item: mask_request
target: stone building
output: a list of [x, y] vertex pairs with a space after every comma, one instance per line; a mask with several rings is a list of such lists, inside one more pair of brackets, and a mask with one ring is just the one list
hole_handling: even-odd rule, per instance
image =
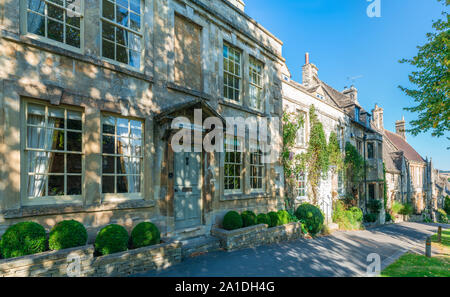
[[[385, 148], [385, 152], [383, 158], [386, 165], [387, 173], [386, 179], [389, 191], [389, 197], [391, 201], [396, 200], [405, 203], [412, 203], [414, 207], [416, 214], [421, 214], [424, 209], [433, 204], [431, 191], [432, 173], [432, 163], [425, 159], [407, 142], [406, 137], [405, 119], [395, 122], [396, 132], [394, 133], [384, 128], [383, 109], [377, 105], [373, 111], [374, 117], [374, 126], [383, 136]], [[390, 164], [394, 164], [395, 171]]]
[[[259, 150], [252, 152], [248, 149], [253, 143], [268, 143], [275, 148], [280, 146], [280, 123], [272, 119], [280, 117], [282, 110], [281, 94], [282, 42], [246, 14], [242, 0], [87, 0], [71, 1], [7, 0], [0, 3], [0, 233], [16, 222], [34, 220], [49, 229], [62, 219], [75, 219], [86, 225], [92, 239], [98, 229], [110, 223], [120, 224], [130, 229], [141, 221], [154, 221], [165, 236], [190, 237], [209, 233], [210, 228], [230, 209], [263, 212], [281, 209], [283, 205], [283, 179], [281, 163], [262, 164]], [[170, 142], [177, 129], [171, 129], [171, 121], [180, 115], [194, 123], [195, 115], [200, 115], [200, 128], [197, 122], [184, 128], [204, 135], [209, 130], [203, 129], [201, 120], [212, 116], [223, 121], [227, 117], [241, 117], [245, 119], [269, 119], [271, 133], [269, 139], [250, 139], [248, 134], [226, 136], [227, 152], [174, 152]]]
[[[359, 103], [357, 89], [353, 87], [340, 92], [319, 79], [318, 67], [310, 62], [308, 53], [306, 54], [305, 63], [302, 70], [303, 75], [302, 84], [293, 81], [287, 69], [283, 72], [283, 103], [284, 109], [290, 112], [298, 112], [304, 114], [306, 125], [299, 131], [298, 144], [295, 153], [300, 153], [306, 150], [309, 135], [308, 118], [309, 106], [313, 104], [317, 111], [319, 120], [323, 123], [327, 141], [331, 132], [336, 132], [343, 154], [347, 141], [357, 148], [360, 154], [364, 156], [366, 168], [364, 181], [357, 185], [346, 183], [343, 173], [331, 169], [327, 180], [322, 180], [320, 186], [320, 204], [324, 213], [330, 217], [333, 198], [344, 197], [347, 193], [357, 197], [357, 205], [367, 212], [366, 206], [369, 199], [383, 200], [383, 185], [382, 136], [370, 126], [370, 114], [363, 109]], [[301, 175], [298, 180], [300, 200], [304, 200], [308, 195], [307, 176]], [[384, 223], [384, 210], [381, 219]]]

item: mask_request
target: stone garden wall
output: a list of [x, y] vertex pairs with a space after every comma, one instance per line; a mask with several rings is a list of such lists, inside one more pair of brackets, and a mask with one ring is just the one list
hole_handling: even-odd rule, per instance
[[161, 244], [99, 257], [94, 257], [94, 246], [90, 245], [82, 247], [75, 248], [57, 251], [51, 251], [38, 254], [15, 258], [10, 259], [0, 260], [0, 277], [28, 277], [26, 276], [48, 277], [87, 276], [96, 277], [125, 276], [140, 273], [155, 269], [158, 270], [167, 268], [176, 263], [181, 262], [181, 242], [169, 242]]
[[261, 245], [293, 240], [298, 239], [303, 237], [300, 223], [292, 223], [271, 228], [264, 224], [249, 227], [230, 231], [218, 228], [213, 228], [211, 232], [212, 235], [220, 239], [221, 245], [225, 250], [230, 251], [246, 248], [255, 247]]

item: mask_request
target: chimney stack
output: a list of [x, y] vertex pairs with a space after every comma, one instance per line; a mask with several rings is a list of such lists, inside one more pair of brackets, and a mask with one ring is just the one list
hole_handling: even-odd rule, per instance
[[342, 93], [350, 97], [351, 101], [354, 103], [358, 103], [358, 91], [353, 85], [348, 89], [344, 89]]
[[310, 54], [306, 52], [305, 57], [305, 64], [302, 68], [302, 84], [306, 87], [313, 87], [317, 83], [313, 80], [315, 76], [318, 80], [318, 69], [314, 64], [310, 63]]
[[383, 117], [384, 112], [383, 108], [380, 107], [376, 104], [374, 109], [372, 110], [374, 126], [375, 126], [377, 130], [382, 131], [384, 131], [384, 115]]
[[406, 122], [403, 115], [402, 120], [398, 121], [397, 120], [395, 124], [396, 126], [396, 134], [397, 134], [403, 138], [405, 141], [406, 139]]

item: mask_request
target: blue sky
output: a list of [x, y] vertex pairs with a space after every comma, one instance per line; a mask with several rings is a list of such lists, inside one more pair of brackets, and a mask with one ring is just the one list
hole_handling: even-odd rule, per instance
[[[401, 119], [403, 114], [408, 121], [417, 118], [415, 114], [404, 111], [403, 107], [413, 105], [412, 99], [401, 92], [397, 85], [409, 86], [408, 75], [413, 69], [410, 65], [397, 63], [400, 59], [413, 57], [417, 52], [416, 46], [426, 43], [426, 33], [431, 32], [432, 21], [439, 19], [444, 6], [435, 0], [381, 0], [381, 18], [369, 18], [366, 13], [367, 8], [370, 3], [364, 0], [245, 0], [247, 13], [284, 42], [283, 53], [294, 80], [301, 82], [301, 67], [304, 63], [304, 52], [310, 52], [310, 61], [319, 67], [319, 78], [339, 90], [353, 83], [347, 78], [363, 76], [353, 82], [359, 91], [359, 102], [368, 110], [372, 110], [376, 102], [384, 108], [384, 124], [386, 129], [395, 131], [395, 121]], [[450, 144], [446, 138], [433, 138], [430, 133], [414, 136], [407, 134], [407, 141], [424, 157], [432, 157], [436, 168], [443, 170], [450, 170], [450, 151], [446, 149]]]

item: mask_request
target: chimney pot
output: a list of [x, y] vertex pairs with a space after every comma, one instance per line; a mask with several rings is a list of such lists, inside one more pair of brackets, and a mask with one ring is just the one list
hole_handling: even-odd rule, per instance
[[310, 63], [309, 60], [309, 54], [308, 51], [305, 55], [305, 65], [308, 65]]

